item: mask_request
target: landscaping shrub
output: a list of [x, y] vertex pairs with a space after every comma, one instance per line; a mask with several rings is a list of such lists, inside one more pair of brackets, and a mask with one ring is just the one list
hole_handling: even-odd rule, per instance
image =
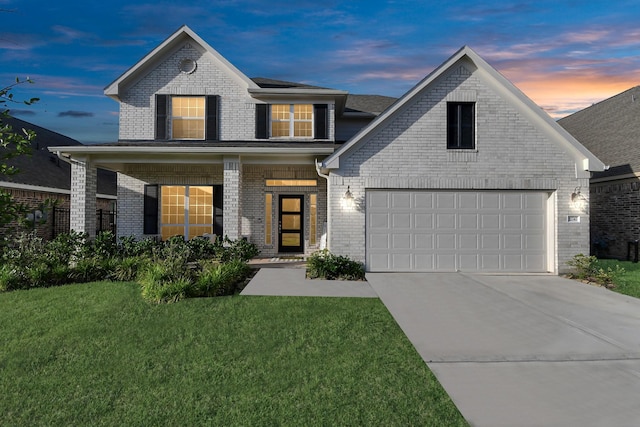
[[0, 292], [10, 291], [19, 289], [23, 288], [25, 281], [22, 276], [19, 272], [18, 268], [13, 265], [5, 264], [0, 266]]
[[194, 279], [195, 273], [187, 263], [186, 258], [177, 257], [175, 258], [156, 259], [143, 267], [138, 275], [137, 280], [142, 288], [142, 294], [144, 298], [154, 303], [175, 302], [188, 296], [188, 291], [192, 284]]
[[237, 259], [222, 264], [216, 263], [209, 263], [205, 264], [195, 284], [195, 296], [217, 296], [230, 295], [235, 292], [237, 284], [243, 281], [249, 274], [250, 268], [244, 261]]
[[568, 276], [575, 279], [576, 279], [599, 284], [608, 288], [615, 287], [615, 279], [625, 272], [624, 268], [617, 264], [615, 268], [607, 267], [606, 269], [599, 265], [598, 260], [595, 256], [587, 256], [583, 254], [578, 254], [566, 263], [573, 268], [573, 272]]
[[364, 264], [353, 260], [348, 257], [335, 255], [325, 249], [314, 253], [308, 258], [306, 274], [308, 278], [312, 279], [341, 280], [365, 280], [365, 275]]
[[232, 241], [226, 237], [213, 243], [204, 239], [184, 240], [180, 235], [161, 242], [151, 239], [136, 240], [132, 237], [116, 239], [112, 232], [99, 233], [95, 239], [88, 239], [85, 233], [72, 232], [60, 235], [47, 243], [33, 233], [19, 235], [0, 249], [0, 291], [52, 286], [75, 282], [87, 282], [105, 280], [129, 281], [137, 279], [142, 287], [143, 297], [156, 303], [177, 301], [186, 297], [227, 295], [235, 293], [237, 283], [244, 281], [250, 270], [245, 261], [259, 253], [255, 245], [244, 240]]

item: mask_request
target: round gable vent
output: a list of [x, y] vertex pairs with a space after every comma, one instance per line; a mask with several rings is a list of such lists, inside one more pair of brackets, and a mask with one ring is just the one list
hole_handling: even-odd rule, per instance
[[192, 73], [196, 70], [197, 66], [196, 62], [194, 60], [190, 59], [185, 59], [180, 62], [180, 63], [179, 67], [181, 72], [188, 74]]

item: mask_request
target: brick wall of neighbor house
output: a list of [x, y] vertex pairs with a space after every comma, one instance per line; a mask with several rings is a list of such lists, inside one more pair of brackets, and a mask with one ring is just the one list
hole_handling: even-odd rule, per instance
[[[588, 179], [576, 179], [575, 164], [555, 143], [551, 142], [520, 113], [483, 82], [480, 77], [469, 71], [475, 68], [471, 64], [468, 68], [461, 66], [442, 76], [433, 90], [407, 104], [402, 114], [372, 135], [368, 141], [340, 160], [340, 168], [330, 175], [330, 209], [342, 215], [332, 214], [330, 226], [330, 247], [334, 252], [351, 256], [361, 261], [365, 260], [365, 217], [363, 208], [342, 214], [341, 199], [349, 185], [356, 200], [364, 206], [365, 189], [462, 189], [477, 190], [488, 189], [546, 190], [553, 193], [557, 231], [556, 254], [560, 272], [566, 270], [566, 262], [576, 254], [588, 252], [589, 219], [587, 214], [574, 212], [570, 200], [571, 194], [576, 187], [588, 188]], [[446, 105], [447, 101], [476, 101], [477, 151], [446, 150]], [[581, 214], [581, 223], [567, 223], [567, 215]]]
[[[592, 247], [592, 254], [600, 256], [621, 259], [627, 259], [628, 242], [640, 239], [640, 181], [637, 177], [628, 179], [595, 183], [591, 183], [590, 190], [591, 239]], [[633, 249], [631, 254], [633, 258]]]
[[[180, 95], [220, 95], [219, 114], [220, 140], [234, 141], [245, 140], [255, 140], [255, 106], [256, 100], [249, 96], [243, 82], [231, 77], [225, 71], [218, 68], [217, 64], [209, 54], [201, 52], [192, 45], [186, 44], [144, 77], [126, 90], [125, 94], [121, 96], [119, 135], [120, 139], [128, 139], [153, 140], [155, 135], [155, 94]], [[179, 66], [181, 61], [188, 58], [197, 61], [197, 69], [193, 74], [180, 73]], [[333, 135], [333, 130], [335, 126], [334, 109], [332, 104], [329, 109], [330, 113], [329, 135]]]
[[[309, 255], [319, 249], [324, 225], [326, 221], [326, 180], [318, 176], [314, 166], [243, 165], [243, 203], [242, 234], [250, 241], [258, 245], [261, 251], [261, 256], [269, 257], [278, 254], [278, 194], [289, 194], [304, 195], [304, 230], [305, 254]], [[266, 187], [265, 179], [317, 179], [317, 187]], [[315, 245], [309, 245], [310, 229], [309, 224], [310, 194], [317, 194], [317, 232]], [[272, 193], [272, 244], [265, 245], [265, 193]]]
[[[13, 199], [19, 203], [26, 204], [31, 210], [39, 209], [46, 201], [55, 202], [56, 207], [61, 209], [70, 210], [70, 195], [38, 191], [9, 188], [2, 189], [12, 195]], [[46, 240], [52, 239], [54, 233], [53, 228], [53, 224], [49, 214], [46, 222], [34, 228], [38, 236]], [[96, 208], [108, 212], [112, 210], [115, 200], [100, 198], [96, 198]], [[18, 226], [17, 222], [9, 223], [7, 227], [13, 227]], [[0, 229], [0, 234], [4, 230]]]
[[138, 238], [143, 238], [143, 222], [144, 188], [145, 184], [174, 185], [212, 185], [223, 184], [223, 171], [222, 164], [204, 165], [177, 164], [177, 165], [132, 164], [126, 166], [124, 173], [118, 173], [118, 236], [134, 236]]

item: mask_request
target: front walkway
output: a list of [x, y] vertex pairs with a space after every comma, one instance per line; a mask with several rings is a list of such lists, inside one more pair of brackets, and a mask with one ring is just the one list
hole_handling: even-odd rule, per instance
[[262, 267], [241, 293], [241, 295], [286, 296], [344, 297], [379, 298], [367, 281], [313, 280], [305, 279], [305, 262], [292, 262], [266, 259], [253, 261], [249, 264], [255, 267]]

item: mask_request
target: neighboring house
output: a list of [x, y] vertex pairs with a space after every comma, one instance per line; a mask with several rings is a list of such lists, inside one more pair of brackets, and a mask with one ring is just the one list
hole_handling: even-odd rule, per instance
[[123, 235], [168, 237], [179, 234], [190, 238], [211, 233], [246, 239], [258, 245], [264, 257], [288, 253], [309, 254], [321, 247], [325, 239], [330, 251], [364, 261], [368, 271], [483, 271], [560, 272], [574, 255], [589, 248], [589, 216], [571, 203], [574, 189], [587, 186], [591, 171], [604, 170], [603, 164], [473, 51], [465, 46], [394, 104], [392, 98], [367, 96], [355, 97], [343, 91], [262, 79], [249, 79], [185, 25], [106, 88], [104, 93], [120, 102], [120, 134], [118, 143], [95, 146], [49, 148], [73, 160], [72, 228], [83, 231], [92, 231], [96, 166], [118, 171], [118, 234]]
[[[611, 167], [606, 171], [594, 173], [589, 185], [590, 201], [592, 253], [605, 257], [625, 259], [630, 248], [629, 243], [640, 239], [640, 85], [621, 93], [559, 120], [558, 123], [605, 163]], [[630, 256], [635, 257], [635, 249], [632, 244]]]
[[[15, 132], [20, 132], [24, 129], [32, 130], [37, 134], [31, 145], [32, 151], [31, 155], [22, 155], [9, 160], [7, 164], [17, 167], [20, 173], [10, 176], [0, 176], [0, 188], [11, 194], [13, 199], [30, 207], [34, 212], [38, 212], [37, 217], [40, 218], [42, 206], [46, 200], [56, 201], [58, 225], [67, 224], [64, 228], [68, 231], [70, 200], [71, 190], [70, 186], [71, 166], [47, 149], [52, 146], [83, 146], [80, 142], [60, 134], [13, 117], [1, 119], [5, 123], [10, 124]], [[115, 173], [100, 169], [97, 190], [96, 208], [106, 212], [113, 211], [116, 200], [116, 178]], [[51, 238], [56, 230], [64, 227], [56, 227], [54, 212], [47, 212], [47, 220], [45, 224], [37, 227], [40, 235], [45, 238]]]

